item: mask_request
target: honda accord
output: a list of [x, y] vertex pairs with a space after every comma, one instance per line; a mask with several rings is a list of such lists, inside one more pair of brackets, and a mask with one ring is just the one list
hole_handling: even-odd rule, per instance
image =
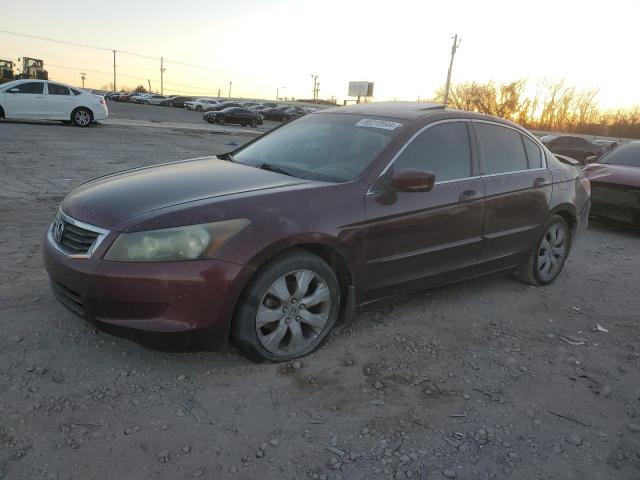
[[435, 104], [390, 102], [327, 109], [298, 118], [230, 152], [221, 155], [136, 169], [99, 178], [77, 187], [63, 200], [44, 241], [44, 262], [57, 298], [74, 312], [101, 326], [122, 326], [125, 330], [182, 334], [213, 347], [223, 347], [230, 338], [244, 355], [255, 361], [286, 361], [313, 352], [324, 340], [340, 316], [352, 315], [357, 305], [501, 270], [513, 270], [520, 279], [533, 285], [548, 285], [560, 274], [577, 234], [586, 227], [590, 206], [589, 182], [577, 167], [563, 163], [527, 131], [511, 122], [484, 115], [447, 109]]

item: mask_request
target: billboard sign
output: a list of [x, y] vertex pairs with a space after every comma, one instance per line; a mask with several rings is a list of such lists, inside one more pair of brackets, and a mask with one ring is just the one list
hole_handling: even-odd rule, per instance
[[373, 82], [363, 81], [349, 81], [348, 96], [355, 97], [361, 96], [366, 97], [373, 96]]

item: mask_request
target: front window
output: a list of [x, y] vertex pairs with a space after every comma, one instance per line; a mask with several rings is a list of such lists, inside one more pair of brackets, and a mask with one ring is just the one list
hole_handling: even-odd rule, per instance
[[332, 182], [346, 182], [354, 179], [363, 172], [402, 129], [405, 125], [401, 120], [367, 117], [358, 115], [321, 113], [303, 117], [271, 132], [255, 142], [246, 146], [234, 154], [233, 161], [253, 166], [260, 167], [264, 165], [278, 168], [300, 178]]
[[640, 167], [640, 142], [636, 143], [631, 143], [623, 145], [605, 154], [598, 162], [602, 164], [636, 167]]
[[11, 90], [16, 89], [18, 90], [18, 93], [27, 94], [42, 94], [44, 90], [44, 84], [41, 82], [26, 82], [28, 83], [23, 83], [15, 86], [11, 88]]

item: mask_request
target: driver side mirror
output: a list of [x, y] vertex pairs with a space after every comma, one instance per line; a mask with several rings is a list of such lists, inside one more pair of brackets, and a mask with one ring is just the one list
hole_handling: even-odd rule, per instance
[[435, 174], [428, 171], [416, 169], [402, 169], [392, 174], [390, 184], [398, 191], [410, 192], [427, 192], [433, 189], [435, 182]]

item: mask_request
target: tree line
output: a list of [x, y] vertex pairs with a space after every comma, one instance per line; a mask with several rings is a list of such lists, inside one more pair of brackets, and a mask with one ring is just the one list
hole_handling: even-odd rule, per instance
[[[596, 100], [598, 89], [581, 90], [562, 81], [540, 81], [532, 89], [528, 80], [520, 79], [510, 83], [499, 84], [492, 81], [485, 83], [470, 82], [452, 85], [450, 89], [448, 106], [452, 108], [489, 114], [513, 121], [530, 129], [537, 130], [566, 132], [628, 138], [640, 138], [640, 106], [626, 109], [610, 110], [601, 110]], [[436, 91], [435, 100], [444, 103], [444, 88]]]

